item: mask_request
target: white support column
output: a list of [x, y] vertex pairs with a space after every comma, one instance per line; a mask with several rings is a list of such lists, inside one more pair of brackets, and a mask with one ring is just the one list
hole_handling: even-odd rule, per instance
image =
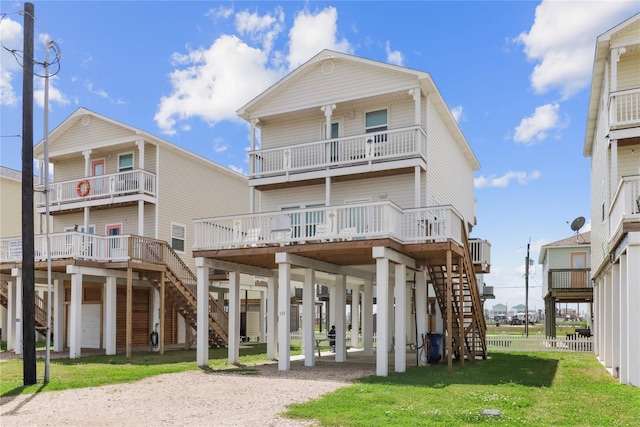
[[117, 311], [116, 304], [117, 296], [116, 277], [107, 277], [105, 287], [105, 305], [104, 309], [105, 325], [105, 347], [107, 355], [116, 355], [116, 321]]
[[197, 286], [197, 316], [196, 339], [196, 352], [197, 366], [201, 367], [208, 366], [208, 358], [209, 342], [208, 333], [209, 329], [208, 320], [208, 292], [209, 288], [208, 277], [208, 267], [206, 267], [203, 258], [199, 257], [195, 259], [196, 264]]
[[288, 262], [282, 262], [278, 264], [279, 268], [278, 287], [278, 323], [277, 327], [278, 333], [278, 369], [281, 371], [288, 371], [290, 368], [290, 286], [291, 264]]
[[53, 317], [53, 350], [57, 352], [63, 351], [64, 325], [64, 284], [62, 280], [54, 279], [53, 282]]
[[325, 116], [325, 139], [330, 139], [331, 137], [331, 119], [332, 113], [336, 106], [335, 104], [329, 104], [321, 107], [321, 111], [324, 112]]
[[[640, 265], [637, 261], [640, 257], [640, 233], [634, 232], [629, 232], [629, 245], [627, 249], [627, 292], [624, 299], [627, 301], [628, 312], [627, 316], [628, 344], [627, 352], [629, 360], [628, 379], [627, 383], [640, 388], [640, 363], [638, 363], [638, 354], [640, 354], [640, 334], [637, 329], [640, 324], [640, 310], [638, 310], [637, 303], [640, 299]], [[637, 260], [632, 263], [628, 260]]]
[[612, 267], [612, 279], [611, 283], [612, 295], [612, 358], [611, 363], [613, 376], [618, 378], [618, 372], [620, 368], [620, 347], [621, 339], [620, 332], [621, 320], [620, 303], [621, 305], [620, 296], [620, 265], [617, 261]]
[[[92, 149], [81, 151], [84, 157], [85, 167], [85, 177], [89, 177], [91, 174], [91, 155]], [[85, 234], [89, 229], [89, 207], [85, 207], [83, 215], [83, 223]]]
[[267, 312], [266, 307], [267, 299], [265, 290], [260, 292], [259, 323], [259, 338], [260, 342], [265, 342], [266, 336], [267, 336], [266, 331], [266, 314]]
[[335, 312], [334, 316], [336, 329], [336, 335], [335, 358], [335, 362], [344, 362], [346, 359], [346, 338], [345, 334], [346, 330], [346, 275], [336, 275], [335, 298]]
[[351, 310], [351, 344], [352, 348], [358, 348], [359, 346], [360, 314], [360, 286], [356, 286], [352, 289]]
[[618, 177], [618, 141], [614, 139], [610, 141], [610, 196], [611, 200], [616, 193], [619, 180]]
[[388, 308], [390, 304], [388, 288], [389, 288], [389, 261], [386, 257], [376, 258], [377, 305], [376, 334], [377, 343], [376, 348], [376, 375], [381, 376], [388, 376], [388, 350], [389, 346], [388, 325]]
[[620, 341], [619, 346], [619, 379], [621, 384], [628, 384], [629, 380], [629, 371], [632, 358], [628, 351], [630, 338], [628, 321], [629, 315], [629, 302], [627, 297], [628, 293], [627, 260], [627, 253], [625, 252], [620, 256], [619, 263], [619, 279], [620, 287], [619, 316], [620, 321], [619, 330]]
[[418, 165], [414, 169], [414, 207], [418, 208], [422, 206], [421, 199], [422, 190], [421, 187], [421, 169]]
[[427, 333], [427, 288], [426, 273], [424, 270], [416, 271], [416, 281], [415, 285], [416, 289], [415, 294], [417, 329], [417, 334], [416, 338], [418, 345], [422, 345], [422, 335], [426, 337]]
[[238, 364], [239, 360], [240, 327], [241, 310], [240, 279], [239, 272], [231, 271], [229, 274], [229, 317], [228, 350], [228, 362], [231, 364]]
[[7, 323], [5, 339], [7, 343], [7, 350], [16, 350], [16, 343], [17, 321], [20, 317], [20, 314], [17, 314], [17, 297], [16, 299], [17, 287], [15, 281], [8, 281], [8, 292]]
[[407, 303], [406, 268], [405, 264], [395, 264], [395, 287], [394, 291], [395, 299], [395, 353], [394, 357], [395, 363], [395, 372], [406, 372], [406, 340], [407, 328], [406, 319]]
[[[254, 118], [250, 120], [250, 151], [251, 153], [249, 161], [249, 172], [251, 177], [255, 172], [255, 164], [256, 160], [254, 152], [256, 147], [256, 129], [259, 119]], [[255, 213], [256, 209], [255, 204], [255, 188], [251, 185], [250, 190], [249, 213]]]
[[278, 301], [277, 297], [278, 293], [278, 277], [268, 277], [267, 280], [267, 358], [270, 360], [277, 360], [277, 344], [278, 306]]
[[305, 366], [315, 366], [315, 330], [314, 315], [315, 293], [315, 270], [311, 268], [305, 268], [304, 272], [303, 295], [303, 340], [304, 362]]
[[23, 311], [23, 301], [22, 303], [23, 295], [22, 272], [20, 269], [20, 274], [16, 276], [16, 281], [15, 294], [16, 298], [15, 305], [15, 313], [16, 311], [15, 320], [16, 318], [15, 327], [15, 335], [14, 342], [15, 354], [23, 354], [23, 327], [22, 323]]
[[327, 176], [326, 178], [325, 176], [325, 206], [331, 206], [331, 177]]
[[605, 345], [604, 362], [605, 368], [612, 368], [612, 362], [613, 356], [612, 352], [613, 342], [613, 328], [612, 295], [612, 286], [611, 281], [612, 275], [610, 271], [605, 274], [604, 280], [605, 286], [605, 332], [604, 330]]
[[82, 285], [83, 275], [78, 273], [71, 274], [71, 299], [69, 309], [69, 322], [70, 326], [69, 339], [69, 358], [73, 359], [81, 357], [81, 347], [82, 317]]
[[335, 325], [336, 319], [336, 290], [335, 286], [329, 286], [329, 303], [327, 308], [328, 310], [327, 317], [329, 321], [328, 329], [333, 325]]
[[[141, 139], [135, 142], [138, 148], [138, 168], [143, 171], [145, 167], [145, 143], [143, 139]], [[144, 237], [144, 201], [139, 199], [138, 204], [138, 227], [137, 234]], [[140, 172], [140, 177], [139, 188], [144, 189], [145, 181], [145, 176], [143, 172]]]
[[364, 355], [369, 356], [373, 355], [373, 299], [373, 283], [370, 281], [365, 281], [363, 289], [363, 297], [362, 308], [363, 312], [362, 319], [362, 332]]
[[387, 330], [388, 342], [387, 352], [393, 351], [395, 342], [395, 321], [394, 310], [395, 304], [394, 291], [394, 287], [389, 283], [387, 287], [388, 299], [389, 302], [387, 306]]

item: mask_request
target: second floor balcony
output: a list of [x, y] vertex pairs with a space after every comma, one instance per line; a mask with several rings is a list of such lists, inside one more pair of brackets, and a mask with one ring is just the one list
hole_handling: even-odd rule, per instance
[[[151, 203], [155, 203], [156, 197], [156, 174], [143, 170], [131, 170], [110, 174], [79, 178], [63, 181], [55, 181], [49, 184], [49, 208], [52, 213], [81, 208], [88, 206], [99, 206], [132, 202], [141, 200]], [[44, 185], [38, 185], [36, 189], [36, 208], [38, 213], [44, 213], [46, 208], [45, 203]]]
[[[201, 219], [194, 220], [194, 251], [245, 248], [255, 248], [265, 246], [282, 246], [296, 244], [382, 239], [389, 238], [404, 244], [418, 244], [451, 240], [462, 246], [463, 239], [462, 217], [453, 206], [442, 206], [404, 209], [388, 201], [357, 204], [321, 207]], [[490, 245], [486, 240], [470, 239], [469, 244], [473, 264], [480, 267], [481, 271], [488, 272], [490, 264]]]
[[561, 268], [559, 269], [549, 269], [547, 279], [547, 294], [553, 297], [556, 301], [563, 302], [578, 302], [592, 300], [593, 296], [593, 282], [591, 279], [591, 268]]
[[614, 92], [610, 95], [609, 118], [609, 124], [612, 129], [624, 128], [627, 127], [640, 126], [640, 88]]
[[341, 175], [362, 172], [362, 168], [354, 171], [353, 167], [367, 167], [371, 170], [380, 170], [384, 168], [383, 163], [408, 159], [426, 159], [426, 134], [420, 125], [402, 128], [317, 141], [256, 150], [249, 153], [252, 168], [249, 174], [250, 180], [261, 181], [265, 183], [276, 182], [283, 179], [289, 178], [293, 175], [322, 170], [330, 169], [332, 175]]
[[615, 240], [622, 235], [627, 232], [631, 224], [637, 225], [640, 221], [640, 175], [623, 177], [620, 181], [618, 187], [613, 199], [609, 213], [609, 235]]

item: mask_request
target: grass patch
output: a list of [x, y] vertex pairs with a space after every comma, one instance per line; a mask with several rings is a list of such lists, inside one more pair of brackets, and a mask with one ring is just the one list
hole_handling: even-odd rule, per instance
[[[124, 354], [89, 356], [76, 359], [52, 359], [50, 365], [50, 382], [45, 385], [41, 384], [44, 373], [44, 359], [37, 360], [36, 369], [39, 384], [23, 387], [23, 364], [21, 359], [17, 359], [0, 362], [0, 396], [12, 396], [43, 391], [54, 391], [111, 384], [134, 382], [155, 375], [201, 369], [196, 364], [196, 350], [171, 350], [160, 356], [157, 352], [136, 352], [128, 359]], [[266, 343], [257, 343], [240, 349], [240, 364], [231, 366], [227, 360], [228, 356], [227, 349], [210, 349], [208, 370], [227, 370], [232, 369], [251, 373], [251, 367], [268, 361], [266, 357]], [[292, 346], [291, 354], [300, 354], [300, 346]]]
[[[316, 419], [323, 425], [360, 426], [465, 426], [469, 425], [592, 426], [640, 426], [640, 389], [621, 385], [607, 373], [592, 355], [575, 353], [538, 353], [534, 355], [513, 353], [495, 353], [486, 361], [465, 364], [464, 370], [455, 365], [452, 374], [448, 374], [446, 364], [424, 367], [410, 367], [405, 374], [392, 373], [387, 377], [367, 377], [350, 386], [325, 395], [317, 400], [302, 404], [291, 405], [285, 416], [301, 419]], [[496, 409], [501, 411], [500, 417], [492, 417], [482, 414], [483, 409]]]

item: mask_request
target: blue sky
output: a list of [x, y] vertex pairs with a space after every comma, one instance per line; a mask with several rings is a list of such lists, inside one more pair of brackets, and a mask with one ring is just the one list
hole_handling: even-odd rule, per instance
[[[430, 73], [483, 167], [475, 176], [478, 223], [471, 236], [488, 239], [492, 244], [492, 272], [484, 281], [495, 288], [496, 300], [487, 304], [525, 304], [524, 273], [527, 242], [531, 242], [530, 307], [543, 309], [541, 267], [537, 263], [540, 246], [572, 235], [568, 222], [579, 216], [587, 217], [586, 231], [590, 225], [589, 182], [590, 161], [582, 156], [594, 49], [597, 36], [640, 11], [639, 1], [539, 1], [300, 2], [110, 1], [35, 1], [36, 60], [44, 61], [45, 39], [55, 40], [62, 52], [60, 72], [51, 80], [49, 121], [51, 130], [80, 106], [156, 135], [225, 166], [245, 173], [248, 168], [246, 152], [249, 144], [247, 124], [236, 117], [235, 110], [325, 47]], [[0, 65], [0, 165], [21, 170], [21, 139], [12, 136], [21, 134], [21, 69], [12, 56], [3, 48]], [[0, 30], [4, 47], [22, 50], [23, 2], [2, 1]], [[43, 138], [43, 79], [35, 78], [34, 138]]]

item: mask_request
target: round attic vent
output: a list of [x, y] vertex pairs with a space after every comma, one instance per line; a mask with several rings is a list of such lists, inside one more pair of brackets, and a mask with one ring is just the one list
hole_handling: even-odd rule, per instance
[[90, 121], [91, 121], [91, 117], [88, 115], [84, 115], [82, 118], [82, 125], [85, 126], [89, 125]]
[[333, 61], [331, 60], [327, 60], [323, 62], [322, 67], [322, 73], [326, 75], [330, 74], [334, 71], [335, 65]]

